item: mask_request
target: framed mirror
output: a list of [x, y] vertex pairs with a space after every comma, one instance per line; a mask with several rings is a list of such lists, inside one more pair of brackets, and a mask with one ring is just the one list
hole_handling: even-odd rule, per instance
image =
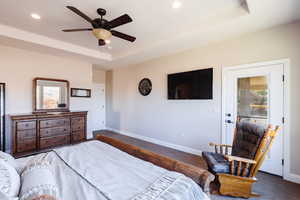
[[55, 79], [41, 78], [35, 78], [33, 81], [33, 110], [36, 112], [62, 112], [69, 111], [69, 82], [66, 80]]

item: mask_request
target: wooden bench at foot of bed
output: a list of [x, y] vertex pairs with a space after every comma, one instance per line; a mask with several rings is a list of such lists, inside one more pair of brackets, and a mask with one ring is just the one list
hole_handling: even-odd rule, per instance
[[175, 171], [183, 174], [193, 179], [196, 183], [200, 185], [205, 193], [209, 193], [210, 187], [210, 183], [215, 179], [214, 175], [209, 172], [205, 169], [202, 169], [189, 164], [161, 155], [147, 150], [133, 145], [122, 142], [122, 141], [98, 134], [97, 133], [96, 139], [111, 145], [131, 155], [141, 159], [152, 163], [156, 165], [171, 171]]

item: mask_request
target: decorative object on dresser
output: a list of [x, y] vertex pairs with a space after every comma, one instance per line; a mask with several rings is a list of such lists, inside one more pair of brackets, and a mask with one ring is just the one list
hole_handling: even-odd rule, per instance
[[5, 83], [0, 83], [0, 150], [6, 151], [5, 150]]
[[69, 81], [65, 80], [58, 79], [40, 78], [35, 78], [33, 81], [33, 108], [34, 112], [51, 112], [55, 111], [58, 112], [69, 111]]
[[141, 95], [146, 96], [147, 96], [151, 93], [152, 89], [152, 83], [150, 79], [146, 78], [142, 79], [139, 83], [138, 89]]
[[[247, 198], [260, 196], [258, 194], [252, 193], [252, 184], [258, 181], [255, 177], [265, 158], [270, 149], [279, 130], [279, 125], [274, 130], [270, 124], [267, 128], [256, 124], [248, 122], [241, 122], [238, 120], [235, 131], [233, 145], [220, 145], [211, 143], [209, 144], [215, 148], [215, 153], [209, 152], [203, 152], [203, 158], [207, 161], [210, 171], [217, 175], [218, 180], [220, 184], [220, 194], [225, 195]], [[231, 155], [229, 155], [229, 149], [231, 149]]]
[[83, 111], [79, 112], [73, 112], [51, 113], [42, 113], [19, 115], [10, 115], [13, 155], [17, 157], [30, 154], [53, 148], [58, 146], [71, 144], [80, 142], [86, 140], [86, 135], [87, 111]]
[[71, 88], [71, 97], [77, 97], [90, 98], [91, 96], [91, 89], [74, 88], [73, 88]]

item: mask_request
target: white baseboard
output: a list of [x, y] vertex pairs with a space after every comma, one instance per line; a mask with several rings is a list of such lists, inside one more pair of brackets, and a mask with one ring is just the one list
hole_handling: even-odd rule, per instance
[[124, 135], [135, 138], [149, 142], [157, 144], [163, 146], [178, 150], [188, 153], [194, 154], [197, 155], [201, 155], [202, 153], [202, 151], [188, 147], [180, 145], [174, 144], [167, 142], [156, 139], [149, 137], [136, 134], [112, 128], [106, 127], [107, 130], [113, 131], [118, 133]]
[[284, 176], [285, 180], [296, 183], [300, 184], [300, 175], [295, 174], [291, 173], [288, 173], [285, 177]]

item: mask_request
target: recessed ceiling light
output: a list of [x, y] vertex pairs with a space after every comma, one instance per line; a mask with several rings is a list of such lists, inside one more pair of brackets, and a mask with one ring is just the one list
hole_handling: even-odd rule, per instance
[[182, 6], [182, 2], [178, 0], [175, 0], [172, 5], [173, 8], [176, 9], [180, 8]]
[[106, 45], [107, 44], [110, 44], [112, 42], [109, 40], [105, 40]]
[[32, 18], [37, 19], [41, 19], [40, 15], [36, 14], [37, 13], [32, 13], [31, 16]]

